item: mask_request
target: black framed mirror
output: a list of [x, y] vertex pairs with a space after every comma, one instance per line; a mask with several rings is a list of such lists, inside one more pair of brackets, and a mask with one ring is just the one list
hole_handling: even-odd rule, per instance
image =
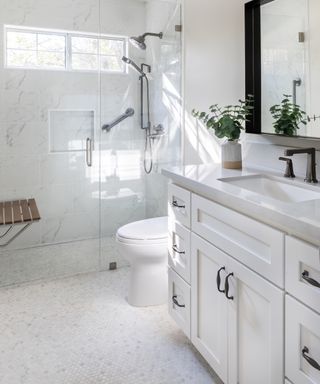
[[[282, 134], [297, 137], [320, 138], [320, 26], [319, 22], [320, 6], [320, 0], [253, 0], [245, 4], [245, 48], [246, 70], [246, 94], [254, 94], [254, 113], [246, 125], [246, 132], [257, 134]], [[284, 129], [279, 131], [275, 125], [285, 113], [286, 106], [297, 108], [302, 114], [301, 119], [297, 119], [295, 128], [288, 132]], [[287, 100], [286, 104], [282, 103]]]

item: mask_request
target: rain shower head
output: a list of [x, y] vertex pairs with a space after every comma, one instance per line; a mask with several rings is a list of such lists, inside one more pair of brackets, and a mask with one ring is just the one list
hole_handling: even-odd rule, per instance
[[122, 59], [122, 61], [128, 65], [129, 65], [137, 71], [141, 76], [145, 77], [147, 75], [142, 71], [144, 70], [140, 69], [138, 65], [133, 61], [125, 56], [123, 56]]
[[136, 37], [131, 37], [129, 40], [131, 44], [140, 49], [145, 50], [146, 48], [145, 38], [148, 36], [153, 36], [157, 37], [161, 39], [163, 38], [163, 34], [162, 32], [158, 33], [150, 33], [148, 32]]

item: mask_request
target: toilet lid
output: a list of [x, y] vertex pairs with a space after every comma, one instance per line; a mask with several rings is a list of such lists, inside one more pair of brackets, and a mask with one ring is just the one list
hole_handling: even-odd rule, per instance
[[157, 217], [159, 218], [148, 219], [131, 223], [124, 226], [119, 229], [117, 233], [118, 237], [129, 239], [138, 240], [146, 240], [163, 239], [168, 236], [168, 217]]

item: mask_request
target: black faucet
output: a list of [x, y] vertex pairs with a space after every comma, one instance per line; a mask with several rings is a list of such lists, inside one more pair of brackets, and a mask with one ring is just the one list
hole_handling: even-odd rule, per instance
[[289, 149], [285, 150], [284, 155], [287, 156], [292, 156], [295, 154], [306, 154], [308, 155], [307, 164], [306, 176], [305, 181], [308, 183], [318, 183], [318, 181], [316, 175], [316, 152], [315, 148], [307, 148], [303, 149]]
[[289, 178], [295, 178], [295, 176], [293, 168], [293, 164], [292, 159], [291, 159], [284, 157], [279, 157], [279, 160], [287, 162], [286, 163], [286, 169], [284, 175], [284, 177]]

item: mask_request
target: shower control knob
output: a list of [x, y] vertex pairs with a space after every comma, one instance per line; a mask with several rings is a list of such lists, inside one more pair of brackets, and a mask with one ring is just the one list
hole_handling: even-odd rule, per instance
[[159, 124], [153, 127], [154, 131], [158, 134], [163, 134], [164, 132], [164, 128], [162, 124]]

